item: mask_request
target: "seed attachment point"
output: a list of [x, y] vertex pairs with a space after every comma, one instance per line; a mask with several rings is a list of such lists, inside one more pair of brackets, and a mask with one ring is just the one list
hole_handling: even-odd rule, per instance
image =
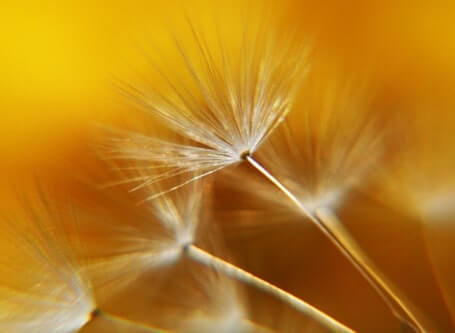
[[248, 150], [244, 151], [240, 154], [240, 158], [243, 160], [246, 160], [248, 156], [249, 158], [250, 154], [250, 151]]
[[182, 245], [182, 249], [184, 253], [188, 253], [190, 248], [192, 245], [192, 243], [191, 242], [187, 242]]
[[97, 317], [101, 316], [102, 312], [99, 308], [97, 308], [93, 310], [90, 314], [90, 318], [91, 320]]

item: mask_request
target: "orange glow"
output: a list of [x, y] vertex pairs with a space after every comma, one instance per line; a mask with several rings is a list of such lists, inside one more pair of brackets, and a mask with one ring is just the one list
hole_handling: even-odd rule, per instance
[[[377, 181], [346, 198], [348, 207], [341, 210], [342, 218], [378, 264], [447, 332], [455, 327], [455, 293], [449, 281], [455, 281], [455, 271], [446, 264], [455, 261], [453, 249], [448, 243], [455, 240], [454, 215], [441, 224], [443, 229], [424, 227], [432, 221], [419, 210], [421, 203], [413, 197], [420, 178], [428, 177], [430, 184], [453, 186], [455, 122], [455, 2], [429, 1], [284, 0], [224, 1], [135, 0], [131, 1], [2, 1], [0, 12], [0, 208], [7, 212], [17, 193], [32, 189], [37, 181], [54, 187], [58, 198], [70, 198], [107, 219], [134, 217], [135, 201], [118, 206], [114, 200], [123, 197], [118, 188], [112, 189], [112, 198], [92, 188], [112, 180], [99, 161], [94, 149], [99, 135], [98, 125], [113, 125], [128, 127], [132, 124], [154, 127], [153, 120], [142, 115], [136, 120], [132, 104], [118, 92], [118, 81], [133, 82], [138, 73], [155, 80], [141, 48], [147, 53], [159, 47], [169, 67], [178, 68], [171, 50], [168, 32], [186, 28], [185, 15], [200, 26], [209, 26], [218, 17], [234, 37], [242, 31], [240, 12], [247, 12], [250, 20], [259, 21], [263, 15], [276, 16], [280, 24], [277, 29], [284, 35], [296, 30], [298, 38], [312, 42], [313, 81], [324, 85], [334, 77], [361, 78], [372, 97], [372, 107], [382, 121], [396, 121], [400, 126], [392, 127], [383, 166], [376, 167]], [[262, 232], [250, 242], [229, 233], [226, 238], [233, 255], [238, 261], [287, 290], [293, 290], [368, 333], [399, 332], [399, 325], [368, 286], [326, 240], [306, 226], [289, 223], [284, 227]], [[148, 284], [143, 280], [122, 303], [122, 295], [116, 296], [117, 303], [107, 305], [122, 314], [134, 310], [141, 321], [148, 321], [146, 294], [140, 292]], [[266, 307], [281, 309], [279, 305], [252, 292], [250, 296], [257, 308], [251, 311], [253, 319], [263, 319]], [[244, 204], [242, 196], [223, 191], [215, 200], [215, 205], [228, 209], [236, 203]], [[310, 108], [304, 93], [297, 100], [295, 122]], [[238, 215], [253, 225], [257, 217], [248, 211]], [[412, 270], [401, 271], [402, 262], [418, 262]], [[293, 313], [283, 313], [283, 324], [297, 316]], [[421, 163], [424, 171], [437, 165], [436, 171], [425, 173], [416, 170]], [[103, 238], [90, 230], [87, 239]], [[215, 37], [215, 30], [206, 32], [209, 39]], [[219, 223], [222, 230], [236, 227]], [[295, 236], [307, 231], [303, 239]]]

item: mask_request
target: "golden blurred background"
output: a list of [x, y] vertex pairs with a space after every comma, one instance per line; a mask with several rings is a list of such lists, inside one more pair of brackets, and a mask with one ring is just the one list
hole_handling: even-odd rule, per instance
[[[373, 194], [355, 193], [349, 199], [349, 207], [340, 212], [340, 216], [376, 262], [438, 326], [441, 332], [455, 332], [455, 247], [455, 219], [445, 218], [441, 221], [425, 221], [414, 187], [424, 177], [431, 185], [453, 184], [454, 104], [453, 89], [455, 80], [455, 3], [442, 1], [355, 1], [317, 0], [249, 1], [115, 1], [2, 1], [0, 13], [0, 106], [2, 114], [0, 125], [0, 161], [1, 208], [8, 213], [10, 200], [18, 193], [25, 193], [38, 182], [53, 185], [60, 196], [95, 206], [101, 201], [107, 211], [111, 203], [99, 192], [88, 189], [103, 173], [93, 153], [96, 126], [101, 124], [120, 125], [130, 114], [131, 106], [119, 93], [115, 83], [118, 78], [130, 79], [130, 74], [146, 66], [139, 48], [150, 40], [164, 39], [163, 30], [184, 24], [183, 12], [197, 23], [213, 19], [213, 13], [223, 13], [223, 25], [235, 19], [239, 10], [249, 7], [251, 19], [257, 19], [255, 9], [270, 6], [284, 19], [283, 30], [296, 29], [301, 37], [312, 41], [314, 67], [322, 74], [334, 66], [352, 75], [358, 74], [368, 78], [368, 84], [375, 96], [375, 108], [386, 116], [395, 117], [408, 129], [396, 142], [406, 154], [391, 158], [391, 165], [411, 155], [408, 170], [398, 165], [387, 189], [371, 187]], [[266, 230], [252, 237], [228, 233], [226, 241], [233, 257], [242, 266], [304, 298], [360, 332], [400, 332], [400, 326], [381, 301], [361, 278], [321, 235], [307, 226], [291, 224], [285, 228]], [[270, 325], [290, 325], [296, 314], [270, 311], [267, 307], [281, 309], [279, 305], [251, 291], [252, 315], [268, 318]], [[146, 322], [151, 310], [141, 292], [146, 285], [144, 281], [128, 298], [129, 302], [107, 305], [115, 311]], [[408, 135], [416, 152], [412, 155], [406, 145]], [[119, 213], [119, 207], [111, 208], [121, 216], [128, 216], [128, 210]], [[281, 317], [275, 321], [271, 316], [278, 313]], [[416, 170], [424, 170], [431, 169], [428, 174]]]
[[[47, 160], [57, 152], [66, 151], [74, 142], [74, 136], [82, 135], [88, 123], [102, 122], [107, 118], [114, 118], [126, 105], [119, 105], [117, 93], [113, 87], [113, 79], [136, 62], [138, 44], [159, 31], [178, 22], [183, 7], [194, 19], [207, 19], [216, 7], [221, 11], [242, 6], [242, 2], [180, 2], [176, 1], [90, 2], [67, 2], [63, 5], [47, 2], [19, 2], [7, 1], [2, 4], [1, 67], [2, 114], [2, 151], [5, 157], [2, 164], [10, 169], [16, 169], [18, 164]], [[298, 26], [303, 36], [311, 36], [316, 42], [319, 55], [355, 68], [373, 72], [371, 80], [386, 88], [383, 104], [387, 106], [397, 98], [406, 103], [413, 103], [416, 96], [436, 99], [447, 98], [453, 83], [454, 60], [453, 6], [443, 2], [372, 1], [367, 3], [359, 1], [287, 1], [279, 4], [288, 19], [288, 24]]]

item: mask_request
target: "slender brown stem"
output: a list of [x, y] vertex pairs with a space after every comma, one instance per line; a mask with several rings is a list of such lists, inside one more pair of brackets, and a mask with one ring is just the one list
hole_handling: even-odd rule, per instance
[[[266, 169], [251, 156], [248, 154], [245, 158], [251, 165], [271, 182], [293, 202], [318, 228], [336, 247], [351, 263], [374, 289], [387, 305], [395, 316], [401, 321], [411, 327], [418, 332], [433, 332], [433, 330], [427, 327], [419, 317], [408, 303], [391, 285], [378, 271], [354, 239], [350, 236], [348, 231], [344, 229], [339, 221], [335, 226], [334, 216], [327, 214], [327, 210], [317, 210], [315, 214], [308, 211], [300, 200], [276, 178]], [[402, 311], [409, 319], [400, 314]]]
[[279, 299], [297, 310], [322, 324], [334, 332], [354, 332], [353, 330], [342, 324], [326, 314], [291, 294], [257, 277], [252, 274], [221, 259], [193, 245], [189, 245], [185, 247], [185, 252], [188, 257], [193, 260], [208, 267], [212, 267], [218, 271], [246, 284], [252, 285], [256, 288], [265, 292]]

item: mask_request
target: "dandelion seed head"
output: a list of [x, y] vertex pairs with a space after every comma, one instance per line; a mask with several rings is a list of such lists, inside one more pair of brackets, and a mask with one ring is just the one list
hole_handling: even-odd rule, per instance
[[[351, 133], [344, 134], [345, 129], [338, 127], [346, 118], [346, 114], [337, 114], [337, 109], [332, 109], [333, 115], [331, 120], [326, 120], [322, 126], [334, 127], [329, 131], [321, 131], [314, 127], [312, 121], [301, 129], [302, 122], [297, 117], [286, 120], [270, 139], [266, 145], [257, 153], [255, 159], [265, 166], [267, 170], [301, 202], [305, 208], [305, 212], [286, 197], [274, 186], [260, 177], [250, 173], [246, 175], [238, 170], [231, 172], [224, 183], [229, 187], [244, 183], [243, 179], [248, 176], [248, 186], [242, 186], [241, 190], [252, 194], [255, 198], [259, 197], [270, 204], [267, 209], [279, 208], [282, 213], [288, 212], [299, 215], [308, 213], [313, 214], [318, 208], [327, 208], [335, 210], [342, 206], [351, 190], [357, 187], [365, 186], [375, 174], [375, 166], [381, 158], [384, 150], [380, 130], [376, 131], [374, 125], [367, 120], [363, 126], [359, 124], [350, 128]], [[351, 115], [362, 118], [362, 113]]]
[[[142, 220], [136, 225], [117, 229], [115, 237], [119, 239], [113, 252], [104, 257], [93, 260], [89, 268], [94, 276], [94, 281], [103, 286], [103, 290], [122, 289], [126, 288], [138, 278], [148, 272], [167, 269], [178, 263], [184, 254], [185, 246], [194, 243], [200, 223], [204, 218], [201, 205], [205, 202], [202, 198], [205, 192], [204, 186], [197, 181], [183, 188], [159, 196], [151, 200], [147, 197], [163, 190], [157, 183], [142, 187], [138, 197], [143, 198], [138, 207], [146, 211], [141, 216]], [[138, 176], [148, 171], [128, 170]]]
[[[212, 28], [219, 33], [214, 41], [209, 39], [189, 23], [190, 37], [182, 41], [176, 36], [176, 54], [179, 54], [182, 70], [176, 75], [175, 70], [158, 68], [162, 80], [161, 85], [139, 84], [128, 85], [125, 90], [140, 108], [156, 117], [172, 132], [179, 136], [178, 141], [163, 140], [135, 133], [125, 133], [122, 138], [113, 139], [109, 145], [109, 151], [114, 158], [141, 161], [142, 163], [156, 166], [155, 175], [138, 181], [146, 184], [164, 181], [179, 175], [187, 175], [186, 183], [207, 175], [230, 165], [244, 161], [246, 153], [253, 154], [285, 118], [291, 109], [295, 96], [308, 69], [307, 62], [308, 48], [291, 35], [278, 35], [271, 24], [262, 23], [255, 26], [245, 26], [244, 31], [234, 38], [237, 42], [231, 43], [232, 39], [220, 35], [218, 26]], [[187, 176], [196, 172], [199, 176], [193, 179]]]
[[[187, 245], [194, 243], [197, 229], [202, 217], [201, 207], [203, 200], [204, 189], [202, 184], [198, 182], [193, 182], [186, 187], [158, 197], [148, 202], [152, 210], [153, 214], [157, 217], [157, 221], [169, 232], [170, 242], [175, 244], [177, 247], [182, 248]], [[161, 191], [155, 186], [151, 186], [147, 190], [153, 194]]]
[[[69, 291], [67, 285], [51, 285], [41, 284], [39, 288], [32, 293], [25, 291], [2, 290], [3, 298], [1, 302], [2, 313], [0, 316], [0, 327], [2, 330], [21, 333], [22, 332], [44, 332], [52, 328], [53, 332], [63, 333], [76, 332], [91, 319], [91, 313], [95, 308], [93, 297], [84, 293], [76, 295]], [[42, 294], [33, 294], [40, 292]]]
[[2, 244], [8, 248], [9, 255], [4, 257], [1, 261], [0, 268], [1, 277], [0, 286], [0, 330], [11, 332], [34, 332], [39, 333], [49, 331], [60, 333], [76, 332], [90, 320], [91, 314], [96, 307], [90, 283], [84, 275], [71, 250], [75, 250], [58, 240], [55, 231], [61, 217], [55, 214], [45, 204], [35, 202], [33, 208], [22, 209], [14, 219], [9, 219], [3, 234]]
[[[340, 80], [336, 78], [320, 78], [317, 73], [313, 72], [304, 85], [304, 91], [295, 103], [296, 111], [288, 117], [256, 155], [256, 159], [296, 196], [310, 214], [320, 207], [336, 209], [344, 203], [347, 196], [353, 188], [366, 185], [375, 175], [375, 167], [384, 155], [384, 127], [383, 122], [372, 109], [368, 89], [358, 87], [357, 80]], [[266, 190], [264, 183], [261, 190], [255, 185], [251, 187], [250, 191], [295, 212], [302, 213], [300, 209], [276, 191]]]

